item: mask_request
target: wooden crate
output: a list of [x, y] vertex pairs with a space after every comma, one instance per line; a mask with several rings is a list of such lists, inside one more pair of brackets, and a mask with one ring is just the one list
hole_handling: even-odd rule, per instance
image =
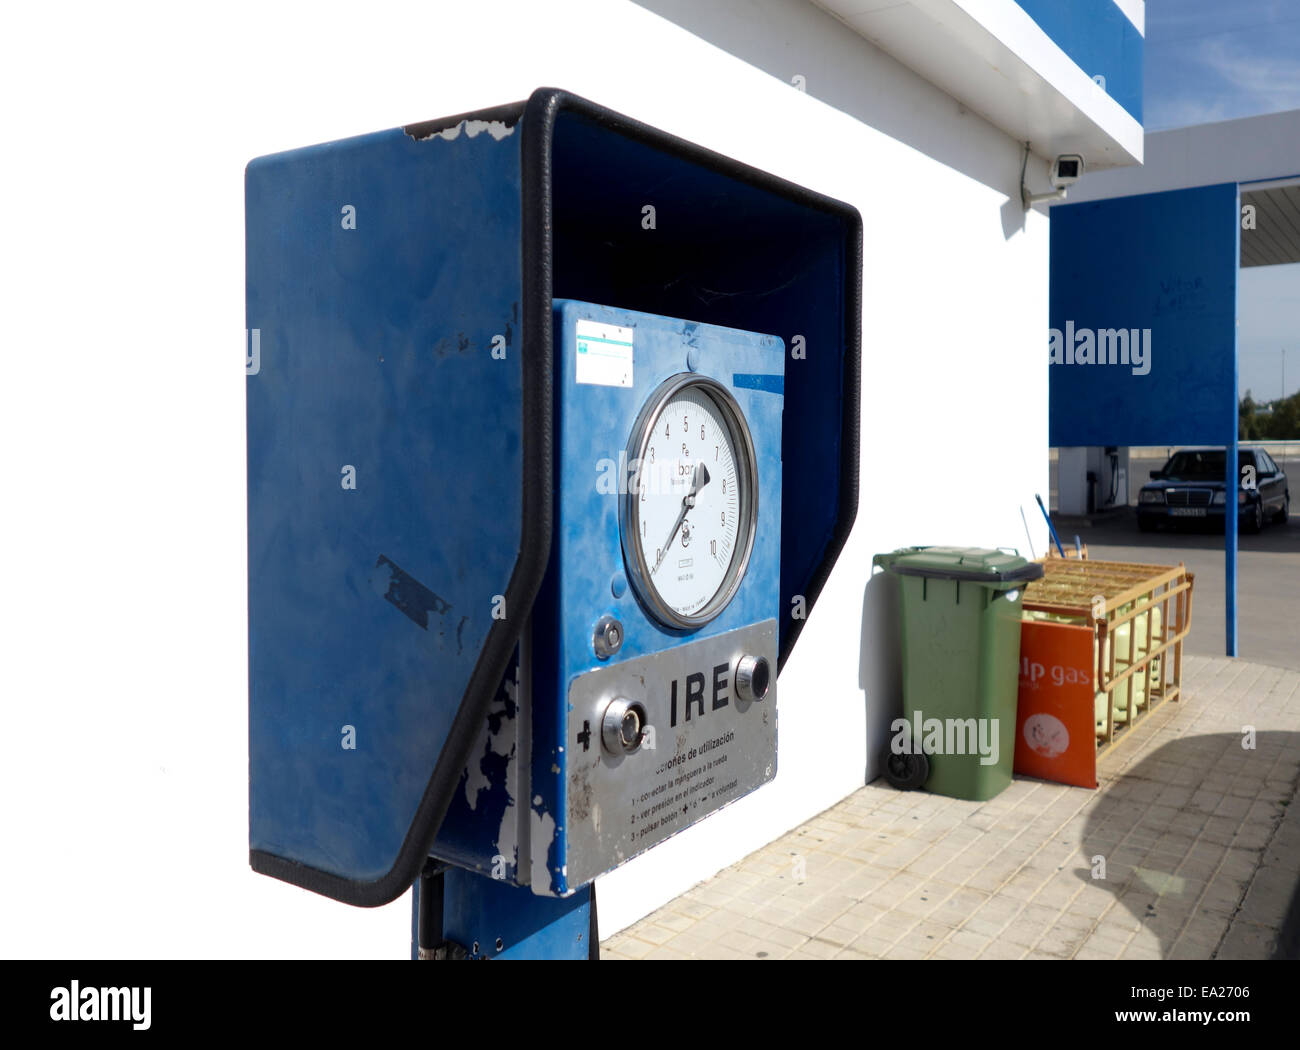
[[[1050, 614], [1094, 629], [1095, 644], [1094, 693], [1106, 693], [1105, 731], [1097, 731], [1098, 749], [1108, 747], [1161, 702], [1178, 699], [1181, 691], [1182, 644], [1190, 629], [1194, 576], [1183, 565], [1163, 566], [1055, 557], [1041, 559], [1045, 576], [1025, 586], [1023, 610]], [[1127, 696], [1127, 716], [1121, 727], [1116, 725], [1116, 691]], [[1160, 627], [1154, 625], [1159, 611]]]

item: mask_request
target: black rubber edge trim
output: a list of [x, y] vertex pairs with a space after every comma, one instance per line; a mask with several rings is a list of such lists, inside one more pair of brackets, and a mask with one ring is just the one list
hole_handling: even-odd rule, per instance
[[801, 194], [815, 198], [849, 225], [849, 235], [846, 251], [845, 270], [852, 275], [846, 295], [844, 325], [844, 355], [841, 404], [840, 504], [835, 526], [822, 558], [802, 592], [805, 598], [804, 617], [793, 619], [779, 653], [778, 674], [783, 667], [852, 530], [858, 510], [859, 494], [860, 421], [861, 403], [861, 329], [863, 282], [863, 226], [860, 213], [849, 204], [801, 190]]
[[[552, 351], [549, 186], [549, 131], [526, 121], [522, 130], [523, 195], [522, 200], [522, 524], [519, 555], [504, 596], [511, 615], [492, 624], [431, 777], [391, 870], [374, 880], [354, 880], [259, 850], [250, 850], [250, 864], [255, 871], [355, 906], [374, 907], [390, 903], [412, 886], [432, 848], [463, 771], [537, 595], [549, 561], [553, 522], [552, 481]], [[466, 119], [497, 119], [509, 111], [516, 122], [532, 100], [407, 127], [425, 129], [425, 136]]]
[[[560, 110], [572, 111], [616, 132], [808, 207], [834, 216], [847, 226], [844, 267], [848, 281], [843, 322], [844, 352], [841, 399], [841, 447], [839, 512], [823, 556], [801, 591], [805, 598], [805, 618], [793, 620], [778, 656], [778, 675], [852, 530], [857, 516], [859, 494], [860, 406], [863, 223], [856, 208], [610, 110], [584, 98], [556, 88], [541, 87], [529, 97], [523, 120], [525, 197], [545, 185], [545, 198], [539, 209], [545, 213], [547, 238], [550, 232], [551, 147], [555, 120]], [[546, 149], [544, 161], [535, 172], [529, 169], [529, 133]], [[544, 306], [546, 323], [550, 325], [550, 251], [545, 256], [547, 296]]]
[[[548, 190], [551, 171], [549, 153], [555, 117], [562, 110], [573, 111], [611, 130], [646, 143], [654, 147], [839, 219], [847, 227], [844, 268], [848, 281], [843, 318], [844, 348], [841, 400], [841, 447], [839, 511], [823, 556], [800, 592], [805, 596], [805, 614], [810, 613], [851, 532], [856, 519], [859, 497], [861, 334], [863, 252], [863, 225], [859, 211], [849, 204], [818, 193], [605, 108], [581, 97], [556, 88], [538, 88], [528, 101], [523, 122], [526, 156], [529, 127], [536, 122], [544, 123], [547, 154], [545, 172]], [[778, 674], [806, 622], [806, 618], [792, 620], [778, 657]], [[529, 176], [525, 159], [525, 181]], [[546, 213], [549, 221], [549, 194]]]

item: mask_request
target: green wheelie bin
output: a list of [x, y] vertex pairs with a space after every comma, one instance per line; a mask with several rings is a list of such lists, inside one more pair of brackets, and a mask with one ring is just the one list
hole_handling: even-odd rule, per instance
[[905, 548], [873, 558], [873, 564], [898, 577], [900, 589], [903, 690], [903, 718], [894, 722], [882, 762], [886, 778], [898, 788], [922, 788], [955, 798], [982, 801], [998, 795], [1011, 782], [1015, 739], [1023, 584], [1043, 576], [1043, 565], [1004, 550], [934, 546]]

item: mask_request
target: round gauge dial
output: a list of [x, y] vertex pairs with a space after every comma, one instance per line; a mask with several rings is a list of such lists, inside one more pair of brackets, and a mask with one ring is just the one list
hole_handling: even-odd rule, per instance
[[632, 584], [644, 606], [659, 622], [674, 628], [696, 628], [715, 618], [733, 597], [743, 577], [753, 545], [757, 506], [757, 475], [752, 440], [741, 409], [727, 389], [710, 378], [683, 373], [666, 381], [650, 396], [633, 429], [627, 456], [633, 472], [621, 513], [622, 542]]

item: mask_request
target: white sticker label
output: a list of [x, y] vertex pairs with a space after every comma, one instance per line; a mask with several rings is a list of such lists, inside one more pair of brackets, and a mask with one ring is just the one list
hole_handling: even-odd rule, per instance
[[578, 320], [576, 326], [576, 383], [624, 387], [633, 387], [634, 329], [588, 320]]

